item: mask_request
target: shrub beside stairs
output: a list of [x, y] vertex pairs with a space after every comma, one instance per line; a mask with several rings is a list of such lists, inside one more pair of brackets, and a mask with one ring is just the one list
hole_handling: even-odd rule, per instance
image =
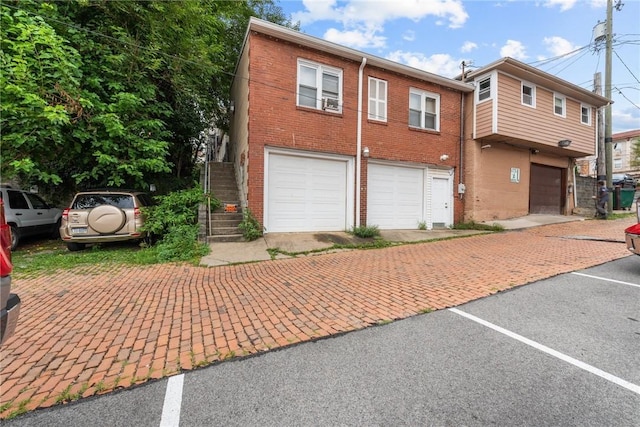
[[[209, 224], [208, 243], [243, 241], [243, 235], [237, 226], [242, 222], [243, 216], [240, 206], [239, 194], [235, 174], [233, 163], [213, 162], [209, 164], [209, 187], [212, 195], [221, 201], [222, 205], [210, 213]], [[235, 213], [233, 207], [237, 208]]]

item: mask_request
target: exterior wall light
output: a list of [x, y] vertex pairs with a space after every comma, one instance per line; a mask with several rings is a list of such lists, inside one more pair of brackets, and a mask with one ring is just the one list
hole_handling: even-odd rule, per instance
[[362, 154], [364, 156], [362, 157], [368, 158], [370, 154], [370, 152], [369, 147], [364, 146]]
[[445, 154], [443, 154], [440, 157], [440, 159], [441, 161], [445, 161], [449, 159], [449, 155]]
[[571, 143], [572, 141], [567, 139], [563, 139], [563, 140], [558, 141], [558, 146], [561, 147], [568, 147]]

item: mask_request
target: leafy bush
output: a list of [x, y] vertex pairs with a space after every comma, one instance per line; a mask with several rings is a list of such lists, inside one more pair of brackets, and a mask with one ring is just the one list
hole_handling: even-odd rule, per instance
[[368, 238], [380, 236], [380, 232], [377, 225], [372, 225], [368, 226], [362, 226], [354, 227], [351, 232], [354, 235], [361, 238]]
[[252, 241], [257, 239], [263, 235], [262, 228], [260, 224], [247, 207], [243, 211], [243, 218], [242, 222], [237, 226], [242, 232], [244, 238], [248, 241]]
[[159, 262], [172, 261], [187, 261], [207, 254], [209, 249], [207, 245], [197, 241], [199, 228], [198, 219], [198, 212], [200, 204], [208, 201], [212, 209], [222, 205], [220, 201], [203, 193], [201, 187], [195, 187], [191, 189], [173, 192], [156, 198], [158, 204], [142, 209], [146, 217], [143, 229], [152, 236], [159, 236], [161, 239], [156, 246], [148, 249], [155, 253]]
[[171, 227], [167, 234], [165, 234], [160, 242], [152, 249], [156, 251], [158, 261], [189, 261], [197, 257], [201, 257], [207, 254], [209, 250], [208, 246], [198, 241], [197, 237], [199, 226], [196, 224], [183, 224]]
[[[208, 195], [204, 194], [199, 186], [191, 189], [176, 191], [163, 196], [159, 196], [155, 197], [157, 204], [153, 206], [142, 208], [143, 212], [146, 216], [143, 230], [157, 236], [161, 236], [171, 231], [172, 228], [183, 225], [196, 225], [198, 222], [198, 213], [199, 205], [207, 201]], [[211, 196], [210, 202], [213, 209], [219, 206], [221, 202]]]

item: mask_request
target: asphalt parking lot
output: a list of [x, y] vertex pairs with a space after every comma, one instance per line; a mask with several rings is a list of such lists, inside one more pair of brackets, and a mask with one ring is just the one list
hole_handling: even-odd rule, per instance
[[559, 425], [640, 426], [640, 257], [631, 256], [591, 268], [555, 276], [453, 308], [438, 311], [387, 324], [197, 370], [105, 396], [87, 399], [73, 404], [36, 411], [5, 424], [22, 426], [93, 425], [97, 426], [316, 425]]

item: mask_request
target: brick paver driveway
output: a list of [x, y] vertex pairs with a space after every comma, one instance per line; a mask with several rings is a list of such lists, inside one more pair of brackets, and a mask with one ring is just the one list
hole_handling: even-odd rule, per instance
[[40, 277], [16, 280], [14, 285], [23, 302], [17, 333], [2, 349], [0, 378], [2, 418], [20, 408], [29, 410], [134, 385], [206, 364], [361, 328], [429, 311], [454, 306], [523, 284], [628, 256], [622, 231], [634, 222], [633, 218], [610, 221], [584, 221], [545, 226], [529, 229], [373, 250], [361, 250], [292, 259], [211, 268], [177, 264], [137, 267], [78, 269]]

